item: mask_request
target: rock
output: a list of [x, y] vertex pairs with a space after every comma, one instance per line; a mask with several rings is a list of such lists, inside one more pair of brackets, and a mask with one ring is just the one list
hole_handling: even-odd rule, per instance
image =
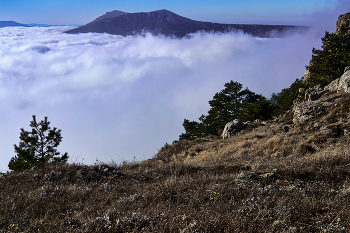
[[233, 121], [226, 124], [224, 130], [222, 134], [222, 138], [224, 139], [228, 138], [232, 135], [244, 129], [245, 127], [243, 123], [237, 119], [233, 120]]
[[335, 34], [350, 34], [350, 12], [348, 12], [348, 13], [340, 15], [336, 23], [336, 27]]
[[311, 102], [304, 102], [295, 104], [293, 108], [294, 113], [293, 118], [293, 122], [294, 124], [301, 123], [305, 122], [313, 118], [320, 113], [321, 113], [322, 109], [322, 105], [320, 103], [313, 101], [309, 101]]
[[314, 58], [313, 56], [310, 60], [309, 64], [306, 71], [305, 72], [303, 76], [303, 82], [307, 82], [307, 81], [310, 77], [311, 76], [311, 72], [309, 70], [310, 67], [314, 65], [315, 61], [314, 63]]
[[338, 91], [344, 90], [346, 93], [350, 93], [350, 70], [347, 70], [340, 78], [339, 82]]
[[332, 92], [337, 91], [337, 92], [341, 91], [345, 91], [346, 93], [350, 93], [350, 70], [348, 66], [345, 70], [347, 71], [339, 78], [333, 81], [328, 85], [324, 88], [326, 90]]
[[319, 99], [321, 95], [323, 95], [326, 91], [321, 85], [317, 85], [317, 86], [312, 87], [306, 90], [305, 93], [305, 100], [308, 101], [313, 101]]
[[275, 173], [266, 173], [259, 175], [259, 178], [264, 179], [272, 180], [275, 179], [276, 176]]
[[333, 131], [325, 126], [324, 126], [320, 128], [320, 132], [323, 134], [327, 135], [332, 133]]
[[283, 130], [286, 132], [288, 132], [290, 128], [288, 127], [290, 126], [285, 125], [284, 127], [283, 125]]
[[320, 124], [322, 123], [316, 122], [313, 124], [313, 127], [317, 129], [321, 128], [322, 125]]
[[337, 91], [339, 86], [339, 82], [340, 78], [339, 78], [335, 80], [334, 80], [323, 89], [330, 91], [331, 92]]
[[237, 182], [247, 182], [252, 181], [250, 180], [260, 175], [262, 174], [254, 171], [250, 171], [242, 170], [236, 177], [232, 182], [234, 183]]

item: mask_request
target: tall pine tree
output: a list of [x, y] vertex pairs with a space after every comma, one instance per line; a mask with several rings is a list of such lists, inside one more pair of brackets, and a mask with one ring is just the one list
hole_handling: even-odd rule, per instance
[[237, 82], [232, 81], [224, 84], [225, 88], [214, 95], [213, 99], [209, 101], [210, 109], [207, 116], [203, 115], [199, 118], [200, 122], [184, 120], [183, 125], [186, 132], [180, 135], [180, 139], [193, 139], [210, 135], [217, 135], [219, 130], [223, 128], [227, 122], [231, 121], [237, 118], [243, 121], [249, 120], [253, 120], [257, 118], [263, 118], [265, 119], [270, 117], [272, 113], [272, 106], [263, 96], [255, 94], [247, 88], [243, 90], [243, 85]]

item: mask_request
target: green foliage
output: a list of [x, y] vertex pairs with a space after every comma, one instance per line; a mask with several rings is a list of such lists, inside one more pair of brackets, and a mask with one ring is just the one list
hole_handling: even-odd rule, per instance
[[333, 33], [326, 32], [324, 37], [322, 39], [323, 44], [321, 50], [313, 49], [312, 65], [308, 67], [311, 75], [307, 82], [297, 79], [293, 82], [289, 88], [282, 89], [281, 93], [273, 93], [270, 102], [274, 104], [274, 115], [278, 115], [283, 113], [291, 108], [294, 100], [298, 98], [299, 94], [299, 89], [302, 88], [306, 89], [319, 84], [323, 86], [328, 85], [332, 81], [340, 77], [344, 72], [345, 67], [350, 66], [350, 37], [346, 35], [337, 35]]
[[297, 79], [293, 82], [289, 88], [285, 88], [279, 93], [273, 93], [270, 102], [274, 104], [274, 107], [273, 114], [277, 116], [283, 113], [291, 108], [293, 104], [293, 101], [296, 100], [300, 93], [299, 94], [299, 89], [301, 88], [305, 88], [309, 87], [309, 84], [304, 83], [301, 79]]
[[273, 106], [270, 101], [269, 101], [264, 97], [261, 95], [257, 95], [257, 100], [251, 103], [245, 103], [242, 108], [238, 117], [238, 119], [242, 120], [243, 121], [253, 121], [256, 119], [268, 119], [272, 117], [273, 113]]
[[191, 140], [205, 136], [205, 131], [203, 123], [199, 123], [195, 121], [190, 121], [186, 119], [184, 119], [183, 126], [186, 132], [186, 133], [181, 134], [180, 137], [182, 139], [187, 139]]
[[322, 39], [323, 44], [322, 49], [318, 50], [313, 47], [312, 54], [313, 52], [312, 61], [312, 65], [308, 67], [311, 74], [310, 81], [313, 86], [320, 84], [324, 86], [328, 84], [332, 81], [338, 78], [343, 74], [345, 67], [350, 66], [350, 39], [349, 35], [337, 35], [333, 33], [326, 32], [324, 37]]
[[267, 101], [263, 96], [258, 95], [246, 88], [242, 90], [242, 84], [232, 81], [225, 84], [225, 88], [220, 92], [215, 94], [213, 98], [209, 103], [211, 107], [207, 116], [203, 115], [199, 118], [199, 122], [194, 121], [184, 120], [183, 125], [186, 132], [180, 135], [180, 139], [193, 139], [210, 135], [214, 135], [218, 134], [218, 130], [222, 129], [226, 123], [234, 119], [239, 119], [243, 121], [258, 119], [267, 119], [274, 115], [278, 115], [282, 114], [291, 108], [294, 102], [300, 94], [298, 89], [302, 88], [306, 89], [313, 86], [320, 84], [324, 86], [328, 84], [335, 79], [339, 78], [343, 74], [345, 67], [350, 66], [350, 36], [346, 35], [337, 35], [333, 33], [326, 32], [322, 40], [323, 43], [321, 51], [313, 48], [312, 52], [313, 54], [312, 65], [308, 67], [311, 75], [307, 83], [297, 78], [289, 88], [282, 89], [280, 93], [273, 93], [271, 99]]
[[258, 95], [248, 89], [249, 88], [243, 89], [243, 85], [237, 82], [232, 81], [224, 84], [225, 88], [214, 95], [213, 99], [209, 101], [210, 109], [207, 116], [203, 115], [199, 118], [200, 122], [184, 120], [183, 125], [186, 132], [180, 135], [180, 139], [194, 139], [210, 135], [217, 135], [219, 130], [223, 128], [227, 122], [237, 119], [243, 121], [259, 119], [266, 119], [272, 116], [272, 105], [262, 95]]
[[15, 157], [12, 157], [8, 165], [9, 169], [16, 171], [22, 171], [31, 167], [35, 166], [39, 166], [43, 165], [47, 163], [66, 163], [68, 159], [68, 154], [66, 153], [59, 157], [60, 153], [56, 148], [60, 143], [62, 141], [61, 130], [57, 130], [56, 126], [52, 129], [49, 127], [50, 123], [46, 118], [38, 123], [34, 114], [33, 119], [30, 123], [31, 131], [25, 131], [22, 127], [20, 134], [20, 142], [18, 146], [15, 143], [14, 147], [16, 155]]

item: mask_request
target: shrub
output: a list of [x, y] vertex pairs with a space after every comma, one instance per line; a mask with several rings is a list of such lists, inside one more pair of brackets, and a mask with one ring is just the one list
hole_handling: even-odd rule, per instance
[[14, 157], [12, 157], [8, 165], [9, 169], [16, 171], [22, 171], [31, 167], [41, 165], [48, 163], [65, 163], [68, 158], [67, 152], [60, 157], [60, 152], [58, 152], [56, 148], [62, 140], [61, 131], [55, 127], [52, 129], [49, 127], [50, 123], [46, 118], [38, 123], [34, 114], [33, 119], [30, 123], [31, 131], [25, 131], [22, 127], [20, 134], [20, 142], [18, 146], [15, 143], [14, 148], [17, 155]]

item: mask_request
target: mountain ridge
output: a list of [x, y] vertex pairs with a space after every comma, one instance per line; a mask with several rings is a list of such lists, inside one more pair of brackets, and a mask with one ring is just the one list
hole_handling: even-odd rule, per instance
[[25, 24], [18, 23], [14, 21], [0, 21], [0, 28], [7, 27], [31, 27]]
[[302, 26], [282, 25], [245, 24], [223, 24], [211, 22], [196, 21], [176, 14], [170, 11], [164, 9], [162, 10], [148, 12], [128, 13], [120, 11], [114, 11], [108, 12], [85, 25], [78, 28], [67, 31], [65, 32], [70, 34], [96, 32], [94, 33], [107, 33], [125, 36], [136, 35], [148, 33], [151, 33], [155, 35], [174, 36], [180, 38], [187, 36], [187, 35], [201, 31], [208, 32], [219, 32], [224, 33], [239, 30], [257, 37], [270, 37], [272, 31], [283, 32], [292, 29], [303, 29], [307, 28]]

